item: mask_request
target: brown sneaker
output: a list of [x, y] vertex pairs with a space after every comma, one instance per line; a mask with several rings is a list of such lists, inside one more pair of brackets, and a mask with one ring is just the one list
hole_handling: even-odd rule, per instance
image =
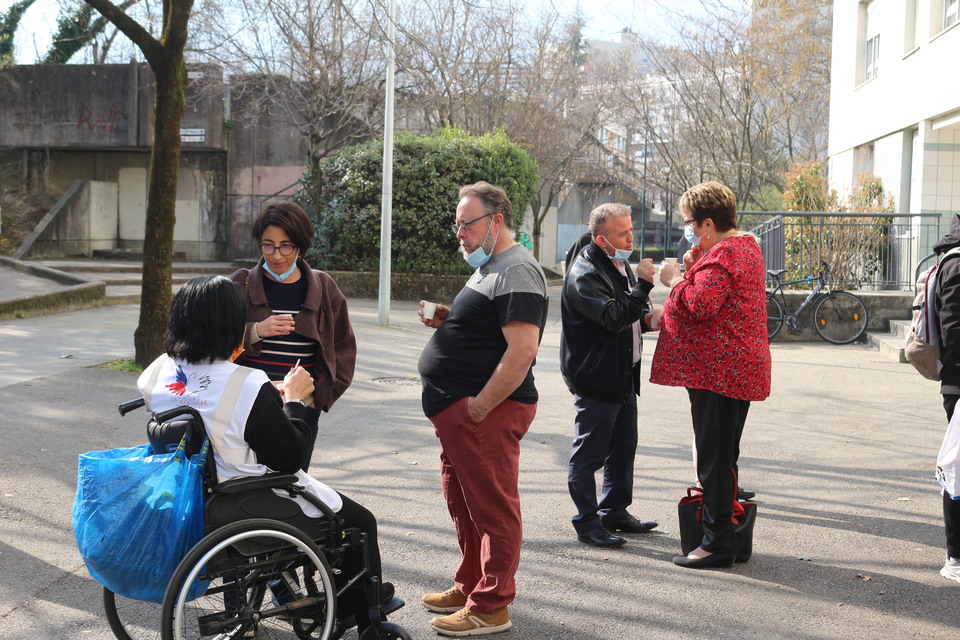
[[430, 627], [440, 635], [449, 636], [466, 636], [490, 634], [507, 631], [513, 625], [509, 619], [507, 607], [503, 607], [488, 614], [483, 614], [464, 608], [451, 615], [433, 618], [430, 622]]
[[427, 610], [438, 613], [444, 613], [457, 612], [466, 605], [467, 597], [455, 586], [441, 593], [428, 593], [421, 597], [421, 602]]

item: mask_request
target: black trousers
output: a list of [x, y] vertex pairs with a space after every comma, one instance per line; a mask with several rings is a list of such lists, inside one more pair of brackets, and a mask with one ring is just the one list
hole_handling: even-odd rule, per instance
[[[366, 534], [369, 575], [378, 577], [383, 582], [381, 558], [378, 542], [376, 517], [367, 509], [340, 492], [343, 505], [336, 515], [343, 520], [346, 528], [356, 527]], [[359, 589], [353, 589], [342, 596], [339, 603], [338, 617], [345, 618], [351, 614], [356, 615], [362, 629], [367, 619], [367, 601]], [[341, 566], [342, 573], [337, 576], [345, 581], [353, 578], [364, 567], [361, 548], [351, 549], [345, 556]]]
[[[953, 500], [945, 490], [943, 496], [943, 515], [946, 539], [947, 557], [956, 559], [960, 559], [960, 500]], [[957, 403], [960, 399], [960, 395], [943, 394], [943, 403], [949, 423]]]
[[735, 488], [733, 478], [733, 468], [739, 452], [739, 445], [750, 402], [726, 397], [711, 391], [696, 389], [687, 389], [691, 404], [691, 411], [697, 455], [697, 476], [703, 491], [703, 535], [701, 546], [704, 550], [716, 553], [731, 553], [736, 551], [736, 540], [731, 521]]

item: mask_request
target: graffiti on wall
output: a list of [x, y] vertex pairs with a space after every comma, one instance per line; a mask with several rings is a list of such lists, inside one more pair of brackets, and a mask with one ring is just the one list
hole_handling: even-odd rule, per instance
[[98, 128], [110, 132], [116, 131], [121, 120], [129, 120], [128, 115], [120, 109], [118, 103], [113, 103], [105, 119], [99, 119], [95, 113], [90, 109], [86, 103], [83, 103], [80, 108], [80, 114], [77, 121], [76, 128], [80, 129], [85, 125], [91, 131]]

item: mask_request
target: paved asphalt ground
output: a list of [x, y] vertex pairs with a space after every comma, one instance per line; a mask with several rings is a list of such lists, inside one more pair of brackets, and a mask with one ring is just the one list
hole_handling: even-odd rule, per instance
[[[908, 366], [887, 361], [865, 346], [833, 346], [822, 343], [774, 344], [773, 395], [752, 406], [743, 439], [742, 485], [757, 492], [758, 512], [753, 560], [729, 570], [687, 570], [670, 563], [680, 549], [675, 505], [692, 479], [688, 402], [684, 390], [643, 384], [633, 514], [662, 523], [657, 533], [631, 536], [623, 549], [603, 551], [577, 543], [569, 519], [573, 512], [564, 479], [573, 421], [572, 400], [558, 372], [559, 308], [555, 298], [535, 371], [541, 395], [538, 415], [523, 443], [521, 487], [526, 532], [516, 600], [510, 610], [515, 629], [503, 638], [560, 640], [746, 638], [805, 640], [960, 638], [960, 585], [937, 575], [945, 555], [939, 493], [931, 475], [945, 425], [937, 384], [924, 380]], [[135, 396], [135, 374], [90, 367], [98, 363], [132, 355], [137, 306], [118, 306], [0, 322], [0, 640], [111, 639], [102, 611], [100, 586], [89, 576], [75, 548], [70, 521], [78, 452], [144, 443], [143, 415], [120, 418], [115, 405]], [[378, 327], [376, 301], [354, 300], [350, 310], [361, 347], [354, 385], [322, 420], [312, 473], [371, 508], [379, 517], [385, 574], [409, 605], [390, 616], [419, 639], [434, 638], [418, 600], [422, 592], [448, 588], [457, 558], [454, 535], [438, 486], [438, 443], [420, 408], [415, 362], [431, 331], [418, 324], [413, 303], [393, 303], [390, 327]], [[643, 364], [648, 368], [656, 337], [647, 337]]]

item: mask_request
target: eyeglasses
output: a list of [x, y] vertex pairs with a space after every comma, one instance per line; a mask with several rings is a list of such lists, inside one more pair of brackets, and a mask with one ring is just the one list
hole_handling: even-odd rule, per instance
[[455, 234], [459, 234], [460, 230], [463, 228], [467, 228], [474, 223], [484, 218], [494, 215], [494, 213], [489, 213], [481, 216], [472, 220], [466, 222], [461, 225], [454, 223], [451, 225], [451, 229]]
[[296, 245], [284, 244], [278, 246], [268, 243], [262, 243], [260, 247], [262, 254], [267, 256], [272, 255], [277, 251], [279, 251], [280, 255], [286, 257], [292, 255], [296, 249]]
[[683, 224], [688, 226], [692, 226], [697, 224], [699, 222], [695, 219], [692, 219], [688, 220], [683, 220]]

